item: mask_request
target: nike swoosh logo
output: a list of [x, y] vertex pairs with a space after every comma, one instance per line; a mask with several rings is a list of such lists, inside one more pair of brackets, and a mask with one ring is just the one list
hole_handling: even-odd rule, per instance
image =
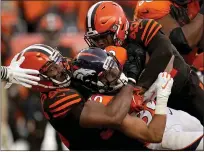
[[173, 113], [172, 112], [169, 108], [170, 113], [168, 114], [173, 115]]
[[141, 12], [145, 14], [149, 13], [149, 10], [144, 10], [146, 11]]
[[165, 85], [162, 86], [162, 89], [165, 89], [169, 82], [169, 80], [168, 80]]

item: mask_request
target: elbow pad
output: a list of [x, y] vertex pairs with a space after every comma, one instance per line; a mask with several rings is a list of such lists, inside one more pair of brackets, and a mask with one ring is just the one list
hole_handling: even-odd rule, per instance
[[180, 27], [176, 27], [178, 28], [173, 29], [170, 34], [169, 39], [170, 39], [172, 44], [175, 46], [179, 53], [183, 54], [181, 55], [186, 55], [190, 53], [192, 50], [188, 43], [182, 30]]

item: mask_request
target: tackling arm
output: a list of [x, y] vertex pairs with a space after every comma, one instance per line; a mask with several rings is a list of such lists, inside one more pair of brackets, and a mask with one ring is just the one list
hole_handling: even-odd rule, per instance
[[85, 104], [80, 117], [80, 125], [84, 127], [115, 127], [120, 126], [124, 118], [127, 114], [129, 110], [131, 101], [132, 101], [133, 89], [134, 87], [131, 85], [125, 85], [121, 90], [115, 97], [109, 105], [105, 106], [103, 104], [93, 101], [87, 101]]
[[166, 114], [162, 115], [154, 115], [153, 119], [149, 125], [149, 127], [142, 119], [132, 116], [131, 116], [128, 114], [123, 121], [121, 126], [120, 129], [124, 134], [128, 136], [145, 142], [158, 143], [162, 141], [163, 134], [165, 129], [166, 121]]
[[173, 80], [170, 75], [165, 72], [159, 74], [158, 78], [155, 83], [156, 84], [157, 94], [157, 101], [155, 109], [155, 114], [149, 125], [147, 126], [148, 125], [142, 121], [144, 120], [135, 117], [133, 116], [127, 115], [123, 121], [121, 126], [120, 129], [122, 132], [128, 136], [147, 142], [155, 143], [156, 142], [161, 142], [162, 140], [166, 124], [166, 112], [167, 104], [169, 96], [171, 93], [171, 89], [173, 84]]

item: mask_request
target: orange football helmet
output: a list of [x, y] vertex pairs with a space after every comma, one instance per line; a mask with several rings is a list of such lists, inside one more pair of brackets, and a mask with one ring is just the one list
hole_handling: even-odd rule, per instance
[[[38, 86], [32, 86], [32, 88], [38, 91], [43, 92], [48, 91], [51, 89], [67, 87], [70, 85], [71, 79], [71, 74], [70, 67], [66, 58], [63, 57], [58, 50], [52, 48], [46, 45], [40, 44], [35, 44], [26, 48], [21, 52], [20, 53], [19, 57], [23, 56], [26, 58], [25, 59], [21, 65], [20, 67], [22, 68], [38, 70], [40, 73], [40, 75], [39, 75], [41, 79], [39, 82]], [[47, 76], [46, 73], [49, 68], [52, 65], [60, 65], [55, 67], [62, 67], [59, 75], [61, 76], [63, 75], [64, 76], [64, 80], [62, 82], [52, 77]]]
[[121, 6], [118, 4], [112, 1], [100, 1], [92, 6], [89, 10], [87, 14], [86, 21], [86, 32], [85, 37], [84, 35], [85, 40], [89, 46], [97, 46], [96, 43], [95, 38], [99, 39], [101, 35], [102, 36], [109, 34], [113, 34], [113, 37], [114, 45], [119, 46], [121, 46], [124, 42], [127, 36], [129, 25], [129, 23], [125, 14]]

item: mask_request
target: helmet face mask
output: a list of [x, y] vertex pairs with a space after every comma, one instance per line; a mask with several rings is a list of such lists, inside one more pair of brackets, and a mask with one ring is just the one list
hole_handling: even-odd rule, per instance
[[103, 35], [105, 33], [109, 32], [113, 33], [112, 36], [112, 41], [113, 43], [109, 45], [122, 46], [126, 38], [128, 33], [129, 23], [123, 10], [121, 6], [116, 3], [112, 1], [102, 1], [93, 5], [89, 10], [87, 14], [87, 18], [86, 23], [87, 28], [86, 33], [84, 38], [89, 46], [96, 46], [102, 48], [104, 48], [99, 45], [95, 45], [94, 37], [99, 35]]
[[42, 79], [52, 81], [53, 85], [57, 87], [66, 87], [70, 85], [71, 76], [70, 78], [71, 72], [67, 70], [66, 65], [65, 67], [64, 62], [66, 62], [67, 61], [63, 58], [59, 58], [58, 61], [50, 61], [45, 64], [40, 70], [40, 74], [41, 78], [44, 78]]
[[71, 73], [69, 64], [67, 59], [62, 56], [59, 51], [50, 47], [46, 45], [40, 44], [36, 44], [28, 47], [22, 51], [20, 55], [25, 57], [24, 61], [21, 65], [22, 68], [33, 69], [37, 70], [41, 73], [39, 75], [41, 79], [39, 82], [38, 86], [33, 86], [33, 89], [37, 90], [41, 92], [49, 91], [51, 89], [67, 87], [70, 85], [71, 79]]
[[[83, 85], [94, 92], [105, 93], [110, 93], [116, 90], [121, 88], [126, 83], [122, 80], [120, 80], [122, 73], [122, 69], [120, 64], [116, 58], [115, 56], [114, 56], [110, 53], [108, 53], [101, 49], [97, 48], [93, 51], [91, 51], [95, 48], [90, 48], [92, 49], [86, 49], [85, 52], [91, 54], [90, 56], [82, 55], [85, 53], [81, 52], [79, 54], [73, 63], [73, 68], [74, 66], [78, 67], [72, 72], [74, 73], [80, 71], [79, 73], [83, 73], [87, 76], [86, 80], [82, 81], [82, 85]], [[91, 73], [93, 74], [88, 74], [89, 71], [93, 72]], [[94, 57], [90, 58], [91, 55]], [[101, 56], [98, 55], [102, 54], [101, 55]]]
[[113, 36], [114, 38], [114, 33], [110, 31], [106, 31], [108, 32], [103, 33], [90, 36], [86, 36], [86, 34], [84, 38], [87, 44], [91, 47], [98, 47], [102, 49], [106, 49], [104, 48], [111, 45], [115, 45], [114, 44]]

